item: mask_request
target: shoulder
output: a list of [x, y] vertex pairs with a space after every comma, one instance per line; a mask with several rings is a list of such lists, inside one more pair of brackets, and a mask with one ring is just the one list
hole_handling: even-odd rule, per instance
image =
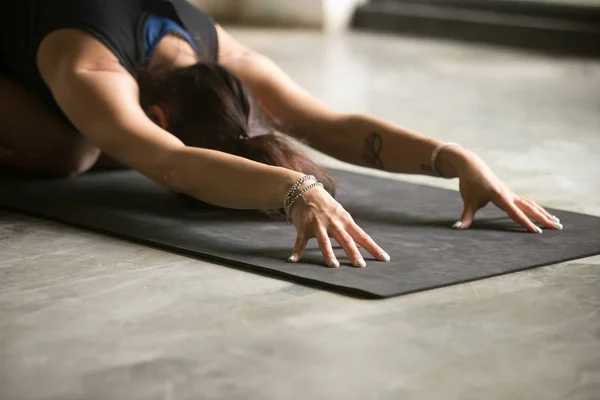
[[215, 24], [219, 43], [219, 51], [218, 60], [219, 64], [226, 66], [237, 60], [242, 58], [252, 52], [252, 50], [230, 35], [224, 28], [217, 24]]
[[60, 29], [49, 34], [41, 42], [36, 55], [36, 62], [40, 73], [43, 79], [47, 82], [48, 77], [61, 71], [94, 70], [104, 70], [116, 72], [127, 72], [120, 62], [117, 56], [106, 46], [92, 35], [77, 29]]

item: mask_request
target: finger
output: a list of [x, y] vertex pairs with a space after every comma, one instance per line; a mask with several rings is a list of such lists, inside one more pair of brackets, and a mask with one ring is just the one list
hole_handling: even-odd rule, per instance
[[316, 237], [318, 242], [319, 247], [323, 255], [327, 266], [331, 268], [336, 268], [340, 265], [333, 251], [330, 239], [326, 231], [324, 230], [319, 230]]
[[293, 251], [292, 250], [292, 255], [289, 257], [287, 261], [292, 263], [297, 262], [301, 259], [303, 252], [306, 247], [308, 240], [304, 234], [299, 232], [297, 235]]
[[560, 219], [554, 215], [550, 214], [546, 209], [535, 202], [525, 198], [521, 198], [521, 199], [530, 204], [537, 209], [544, 215], [548, 218], [553, 225], [554, 229], [559, 229], [559, 230], [563, 228], [562, 224], [560, 223]]
[[[359, 249], [363, 247], [364, 246], [362, 246], [358, 243], [355, 242], [355, 244]], [[338, 244], [341, 248], [341, 244], [340, 246], [338, 242]]]
[[542, 229], [536, 225], [526, 216], [524, 212], [511, 201], [503, 198], [501, 203], [495, 204], [499, 207], [506, 211], [510, 218], [514, 221], [526, 228], [529, 232], [534, 233], [542, 233]]
[[556, 221], [556, 222], [560, 222], [559, 220], [557, 221], [557, 218], [544, 209], [544, 208], [535, 202], [525, 198], [523, 198], [521, 199], [527, 202], [537, 209], [544, 215], [551, 220]]
[[467, 200], [464, 202], [464, 206], [462, 214], [460, 218], [451, 228], [458, 229], [468, 229], [471, 225], [478, 208], [473, 202]]
[[353, 223], [347, 227], [347, 232], [351, 235], [355, 242], [362, 246], [366, 250], [377, 259], [385, 262], [390, 261], [390, 256], [361, 228], [357, 224]]
[[516, 201], [517, 206], [519, 206], [525, 213], [527, 215], [532, 218], [545, 227], [549, 229], [554, 229], [559, 230], [563, 229], [563, 226], [557, 218], [549, 213], [545, 209], [534, 202], [525, 198], [518, 198]]
[[356, 246], [354, 239], [342, 228], [333, 228], [331, 234], [342, 247], [349, 258], [353, 266], [360, 268], [366, 267], [366, 263]]
[[515, 201], [515, 202], [518, 206], [521, 203], [525, 203], [536, 209], [540, 212], [546, 217], [551, 220], [552, 220], [556, 217], [553, 216], [542, 207], [540, 206], [536, 203], [526, 198], [522, 197], [517, 197]]

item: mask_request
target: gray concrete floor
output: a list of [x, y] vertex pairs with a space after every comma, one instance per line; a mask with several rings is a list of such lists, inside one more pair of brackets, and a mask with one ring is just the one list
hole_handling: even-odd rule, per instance
[[[40, 220], [0, 210], [0, 399], [441, 399], [600, 399], [600, 256], [382, 301], [363, 301], [231, 269]], [[456, 141], [478, 152], [514, 190], [549, 206], [600, 215], [600, 63], [471, 45], [365, 34], [326, 38], [316, 33], [234, 29], [234, 36], [274, 59], [309, 91], [343, 111], [372, 113], [436, 137]], [[398, 178], [455, 188], [456, 183], [420, 177]]]

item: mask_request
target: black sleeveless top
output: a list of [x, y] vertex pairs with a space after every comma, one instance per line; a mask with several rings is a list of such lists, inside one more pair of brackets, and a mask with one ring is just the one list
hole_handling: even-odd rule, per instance
[[48, 88], [40, 77], [36, 62], [36, 54], [41, 41], [50, 33], [59, 29], [69, 28], [82, 30], [92, 35], [114, 53], [124, 67], [135, 77], [137, 71], [144, 63], [143, 27], [147, 18], [150, 14], [165, 16], [180, 24], [190, 34], [196, 45], [199, 59], [207, 61], [218, 62], [218, 39], [214, 21], [186, 0], [0, 0], [0, 74], [21, 85], [34, 94], [53, 111], [64, 117]]

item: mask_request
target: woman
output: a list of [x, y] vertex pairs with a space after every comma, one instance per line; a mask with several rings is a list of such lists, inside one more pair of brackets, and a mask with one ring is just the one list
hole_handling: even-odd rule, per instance
[[75, 176], [113, 159], [142, 173], [163, 186], [218, 206], [245, 209], [283, 210], [297, 227], [297, 239], [289, 262], [298, 262], [309, 239], [316, 237], [328, 267], [339, 267], [329, 238], [335, 238], [356, 268], [367, 265], [356, 247], [361, 246], [381, 262], [390, 258], [353, 220], [333, 196], [334, 184], [327, 172], [298, 152], [284, 136], [274, 135], [265, 120], [272, 121], [277, 130], [307, 141], [312, 147], [346, 162], [393, 172], [458, 177], [465, 210], [454, 228], [468, 229], [477, 210], [491, 201], [531, 233], [542, 232], [530, 219], [549, 229], [562, 229], [560, 222], [537, 204], [515, 194], [505, 187], [476, 155], [453, 144], [443, 143], [369, 116], [338, 114], [305, 92], [268, 59], [244, 47], [207, 16], [183, 0], [56, 0], [50, 1], [23, 0], [3, 3], [0, 8], [5, 23], [0, 29], [3, 44], [0, 48], [0, 164], [42, 174]]

